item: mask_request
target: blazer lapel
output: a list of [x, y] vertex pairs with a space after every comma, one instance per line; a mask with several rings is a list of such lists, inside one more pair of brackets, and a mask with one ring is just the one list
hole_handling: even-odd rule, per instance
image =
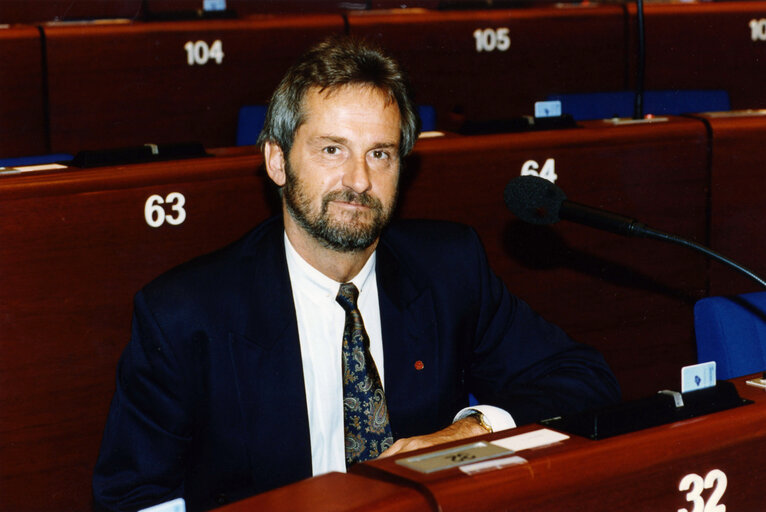
[[419, 283], [404, 270], [408, 267], [399, 260], [394, 248], [382, 242], [378, 247], [376, 272], [378, 284], [384, 354], [385, 390], [390, 419], [395, 439], [428, 433], [435, 430], [438, 415], [439, 363], [439, 347], [433, 299], [429, 288]]
[[295, 310], [285, 256], [282, 223], [273, 221], [253, 237], [243, 256], [243, 295], [241, 307], [244, 314], [239, 332], [231, 332], [230, 339], [233, 362], [237, 376], [240, 405], [247, 431], [246, 437], [256, 478], [274, 481], [291, 481], [311, 475], [311, 450], [303, 373]]

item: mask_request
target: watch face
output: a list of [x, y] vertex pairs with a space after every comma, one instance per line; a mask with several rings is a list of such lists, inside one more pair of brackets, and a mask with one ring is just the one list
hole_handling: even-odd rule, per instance
[[481, 411], [476, 411], [468, 416], [470, 417], [474, 417], [483, 429], [485, 429], [489, 433], [493, 433], [493, 429], [486, 420], [485, 416]]

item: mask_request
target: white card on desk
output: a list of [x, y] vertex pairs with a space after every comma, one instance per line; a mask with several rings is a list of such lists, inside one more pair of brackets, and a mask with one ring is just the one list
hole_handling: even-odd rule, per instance
[[503, 455], [513, 455], [511, 450], [482, 441], [463, 445], [438, 451], [396, 460], [396, 463], [422, 473], [430, 473], [462, 465], [476, 462]]
[[515, 452], [538, 447], [549, 445], [568, 439], [568, 435], [548, 429], [540, 429], [492, 441], [492, 444], [511, 450]]
[[716, 384], [716, 361], [707, 362], [683, 367], [681, 373], [681, 392], [684, 393], [715, 386]]
[[534, 106], [535, 110], [535, 117], [539, 118], [550, 117], [557, 117], [562, 115], [562, 108], [561, 101], [556, 100], [552, 101], [539, 101], [535, 102]]
[[176, 498], [176, 499], [169, 501], [156, 505], [143, 509], [139, 510], [139, 512], [185, 512], [185, 500], [182, 498]]

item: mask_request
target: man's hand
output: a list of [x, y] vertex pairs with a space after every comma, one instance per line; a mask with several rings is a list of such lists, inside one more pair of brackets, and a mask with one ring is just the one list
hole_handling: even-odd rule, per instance
[[470, 416], [457, 421], [443, 429], [431, 434], [400, 439], [395, 442], [391, 447], [383, 452], [379, 458], [388, 457], [395, 454], [406, 452], [466, 438], [482, 435], [489, 433], [481, 425], [475, 417]]

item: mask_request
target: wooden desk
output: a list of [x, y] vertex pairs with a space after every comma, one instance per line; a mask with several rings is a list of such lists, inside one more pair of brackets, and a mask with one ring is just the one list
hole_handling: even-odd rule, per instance
[[399, 483], [388, 482], [384, 479], [353, 474], [334, 472], [312, 478], [249, 498], [217, 509], [222, 512], [266, 511], [311, 511], [336, 512], [359, 511], [422, 512], [434, 509], [429, 497], [418, 490]]
[[452, 131], [463, 119], [476, 120], [501, 119], [534, 114], [534, 101], [545, 100], [548, 94], [584, 92], [599, 90], [620, 90], [625, 88], [625, 49], [623, 8], [617, 5], [549, 6], [522, 9], [422, 11], [418, 9], [374, 12], [352, 12], [348, 13], [349, 33], [377, 40], [395, 56], [409, 72], [418, 103], [436, 108], [438, 126]]
[[42, 55], [40, 35], [36, 27], [22, 26], [14, 26], [0, 29], [0, 84], [0, 158], [6, 158], [47, 153], [44, 112]]
[[[766, 202], [764, 198], [766, 183], [766, 111], [744, 112], [702, 114], [697, 116], [708, 124], [712, 135], [711, 148], [712, 156], [710, 198], [710, 247], [743, 265], [762, 277], [766, 276]], [[738, 294], [763, 290], [756, 282], [737, 272], [716, 262], [710, 262], [710, 295]]]
[[231, 242], [271, 214], [262, 177], [256, 171], [262, 160], [252, 147], [231, 156], [84, 170], [74, 169], [17, 175], [0, 175], [0, 312], [0, 511], [86, 510], [90, 508], [90, 482], [114, 385], [116, 363], [129, 338], [133, 295], [154, 276], [188, 259]]
[[[226, 512], [257, 510], [292, 511], [324, 509], [340, 511], [363, 510], [441, 510], [445, 512], [515, 510], [555, 512], [577, 510], [598, 511], [631, 510], [650, 511], [692, 509], [691, 494], [696, 490], [703, 505], [725, 504], [727, 510], [756, 511], [763, 507], [763, 485], [766, 472], [761, 459], [766, 440], [766, 395], [763, 390], [746, 386], [742, 378], [735, 381], [742, 397], [753, 400], [754, 404], [598, 441], [574, 436], [558, 444], [517, 452], [527, 463], [468, 476], [455, 468], [425, 475], [401, 466], [394, 461], [419, 452], [361, 464], [348, 475], [333, 474], [304, 481], [254, 497], [220, 509]], [[519, 429], [482, 436], [486, 440], [500, 439], [541, 428], [531, 425]], [[400, 486], [397, 492], [359, 479], [362, 475]], [[373, 489], [366, 504], [356, 500], [360, 487]], [[421, 497], [413, 495], [412, 487], [418, 487]], [[432, 505], [427, 509], [423, 500], [430, 500]], [[681, 490], [682, 482], [693, 485]]]
[[44, 0], [40, 1], [18, 0], [1, 0], [0, 5], [0, 23], [34, 23], [58, 20], [113, 18], [133, 18], [139, 15], [141, 8], [142, 0], [126, 0], [114, 1], [92, 0]]
[[286, 16], [264, 16], [234, 20], [181, 22], [131, 23], [107, 25], [44, 26], [47, 41], [51, 145], [51, 151], [74, 154], [83, 149], [100, 149], [138, 145], [198, 141], [209, 147], [235, 146], [239, 108], [245, 105], [266, 104], [288, 66], [310, 46], [331, 33], [344, 31], [343, 18], [339, 15]]
[[627, 399], [645, 395], [661, 387], [673, 387], [679, 366], [696, 362], [692, 304], [706, 292], [706, 259], [684, 248], [645, 239], [630, 239], [564, 221], [552, 226], [535, 226], [522, 223], [508, 211], [502, 200], [505, 185], [525, 168], [543, 170], [547, 163], [558, 175], [557, 183], [572, 200], [635, 217], [648, 225], [706, 243], [708, 170], [707, 135], [702, 121], [672, 117], [668, 122], [615, 125], [604, 121], [582, 122], [580, 128], [567, 130], [421, 140], [405, 168], [399, 215], [406, 217], [440, 218], [470, 224], [478, 230], [492, 266], [513, 293], [524, 299], [545, 317], [563, 327], [573, 337], [600, 349], [616, 373]]
[[[646, 90], [721, 89], [728, 91], [732, 109], [766, 108], [766, 93], [762, 85], [766, 79], [763, 63], [766, 59], [766, 2], [760, 1], [717, 2], [645, 4], [646, 67], [645, 72]], [[637, 29], [635, 3], [626, 4], [630, 14], [627, 25], [630, 44], [628, 60], [631, 69], [629, 82], [633, 88], [637, 63]]]
[[[157, 163], [0, 176], [0, 274], [4, 283], [0, 290], [0, 405], [0, 510], [80, 510], [88, 507], [91, 476], [113, 388], [116, 362], [129, 337], [133, 294], [151, 279], [174, 265], [233, 241], [277, 209], [267, 199], [266, 178], [255, 171], [263, 160], [253, 147], [219, 150], [214, 157]], [[577, 338], [601, 348], [615, 370], [628, 398], [675, 386], [679, 366], [695, 361], [691, 306], [705, 286], [705, 260], [685, 250], [645, 240], [629, 240], [581, 226], [561, 224], [542, 229], [520, 224], [506, 209], [501, 196], [506, 183], [534, 160], [541, 170], [551, 158], [561, 186], [572, 199], [635, 216], [655, 226], [703, 240], [705, 235], [707, 136], [701, 120], [674, 118], [667, 122], [620, 126], [599, 122], [583, 123], [581, 128], [553, 132], [422, 139], [404, 170], [404, 184], [398, 216], [450, 219], [475, 226], [485, 243], [491, 264], [512, 290]]]
[[[366, 0], [262, 0], [258, 1], [248, 0], [227, 0], [226, 5], [227, 9], [234, 11], [240, 17], [253, 14], [272, 13], [290, 13], [294, 14], [343, 12], [349, 9], [366, 9], [370, 3]], [[154, 13], [166, 13], [174, 11], [193, 11], [202, 8], [202, 0], [145, 0], [143, 10]]]

